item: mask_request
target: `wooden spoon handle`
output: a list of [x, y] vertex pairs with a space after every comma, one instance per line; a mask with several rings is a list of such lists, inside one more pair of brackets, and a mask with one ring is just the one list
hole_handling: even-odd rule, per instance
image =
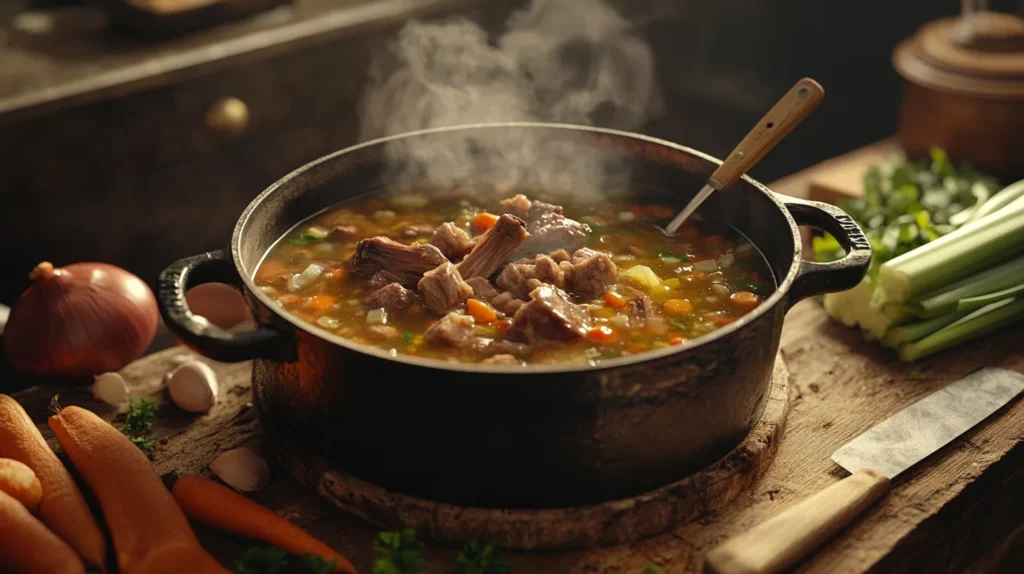
[[705, 573], [720, 574], [773, 574], [784, 570], [831, 537], [874, 503], [888, 490], [890, 483], [888, 478], [874, 470], [862, 469], [757, 526], [729, 540], [706, 554]]
[[733, 184], [816, 108], [824, 97], [824, 89], [814, 79], [804, 78], [796, 83], [767, 113], [744, 138], [711, 176], [710, 183], [717, 189], [723, 189]]

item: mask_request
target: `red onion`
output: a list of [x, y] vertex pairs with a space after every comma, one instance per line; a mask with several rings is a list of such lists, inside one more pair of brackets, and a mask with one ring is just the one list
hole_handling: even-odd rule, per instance
[[159, 319], [155, 297], [145, 282], [123, 269], [103, 263], [80, 263], [57, 269], [48, 261], [38, 265], [29, 276], [36, 282], [24, 292], [12, 311], [3, 337], [5, 353], [16, 369], [27, 373], [47, 377], [70, 378], [117, 371], [141, 355], [153, 340]]

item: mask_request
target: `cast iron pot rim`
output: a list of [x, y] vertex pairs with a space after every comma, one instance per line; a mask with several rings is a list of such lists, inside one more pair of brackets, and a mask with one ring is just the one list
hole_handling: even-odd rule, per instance
[[[741, 178], [772, 201], [789, 223], [794, 247], [790, 268], [773, 293], [755, 309], [734, 322], [699, 337], [680, 344], [631, 356], [604, 360], [597, 366], [570, 364], [487, 365], [416, 357], [400, 353], [395, 355], [373, 346], [360, 344], [320, 329], [282, 309], [253, 283], [253, 276], [266, 254], [262, 255], [250, 274], [244, 274], [240, 250], [241, 238], [249, 219], [264, 199], [302, 174], [345, 155], [364, 148], [378, 146], [391, 141], [438, 133], [475, 129], [520, 128], [560, 129], [609, 135], [636, 140], [665, 147], [720, 166], [722, 161], [700, 151], [664, 140], [627, 131], [570, 124], [539, 122], [494, 122], [456, 125], [412, 131], [363, 142], [318, 158], [287, 174], [260, 193], [243, 211], [234, 229], [231, 241], [231, 251], [234, 264], [245, 286], [264, 306], [299, 330], [352, 351], [382, 359], [418, 367], [450, 371], [530, 375], [546, 373], [587, 373], [614, 369], [653, 361], [690, 350], [740, 330], [781, 303], [799, 273], [803, 248], [797, 224], [783, 202], [767, 187], [746, 175]], [[302, 223], [304, 219], [295, 223], [289, 230]]]

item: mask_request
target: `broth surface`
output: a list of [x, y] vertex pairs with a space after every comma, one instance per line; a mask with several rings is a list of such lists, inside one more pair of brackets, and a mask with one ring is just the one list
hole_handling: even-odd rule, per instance
[[682, 343], [731, 323], [757, 307], [776, 287], [764, 257], [742, 236], [729, 227], [710, 220], [689, 220], [673, 238], [665, 237], [654, 225], [663, 225], [677, 212], [658, 196], [636, 194], [604, 203], [567, 203], [560, 206], [504, 193], [505, 200], [407, 192], [391, 195], [380, 193], [344, 202], [303, 222], [273, 246], [255, 272], [255, 284], [289, 313], [333, 334], [389, 351], [444, 360], [499, 364], [580, 363], [596, 365], [604, 359], [626, 356]]

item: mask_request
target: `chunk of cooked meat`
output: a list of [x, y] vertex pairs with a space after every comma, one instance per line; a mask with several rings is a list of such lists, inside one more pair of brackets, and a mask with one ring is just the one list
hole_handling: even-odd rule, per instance
[[400, 336], [400, 332], [394, 326], [386, 325], [374, 325], [369, 327], [369, 331], [373, 336], [381, 339], [390, 340], [398, 339]]
[[628, 313], [631, 319], [631, 325], [635, 328], [641, 327], [646, 323], [647, 319], [656, 315], [656, 310], [652, 301], [647, 295], [643, 295], [638, 298], [629, 302], [628, 307]]
[[522, 194], [518, 194], [512, 197], [502, 200], [498, 203], [502, 212], [514, 215], [529, 222], [537, 219], [546, 214], [551, 213], [562, 214], [564, 209], [560, 206], [539, 201], [532, 201], [526, 196]]
[[494, 365], [521, 365], [525, 363], [513, 355], [509, 354], [496, 354], [481, 361], [481, 364]]
[[570, 260], [574, 265], [590, 257], [604, 253], [590, 248], [584, 247], [574, 251]]
[[555, 262], [560, 263], [564, 261], [570, 261], [571, 257], [568, 252], [564, 249], [558, 249], [551, 252], [549, 255]]
[[548, 212], [535, 219], [531, 220], [527, 227], [530, 236], [524, 246], [525, 253], [529, 255], [549, 252], [556, 249], [577, 250], [585, 245], [590, 228], [586, 225], [554, 212]]
[[547, 255], [538, 255], [531, 259], [524, 259], [511, 263], [505, 267], [496, 279], [496, 285], [500, 288], [508, 291], [517, 298], [525, 299], [537, 287], [542, 283], [547, 283], [564, 289], [566, 278], [565, 273], [556, 261]]
[[355, 225], [348, 224], [346, 225], [337, 225], [332, 228], [332, 236], [343, 238], [353, 238], [359, 234], [359, 228]]
[[523, 220], [512, 215], [505, 214], [500, 216], [495, 224], [481, 236], [470, 252], [457, 266], [462, 276], [466, 278], [479, 277], [490, 277], [498, 268], [509, 260], [520, 248], [529, 237]]
[[532, 351], [532, 347], [523, 343], [501, 339], [490, 342], [485, 349], [486, 353], [511, 355], [518, 357], [527, 357]]
[[399, 283], [400, 278], [394, 274], [386, 270], [380, 270], [371, 277], [369, 284], [370, 289], [376, 291], [381, 289], [391, 284]]
[[[508, 316], [511, 316], [526, 302], [517, 298], [507, 291], [497, 295], [489, 301], [492, 307]], [[538, 287], [540, 284], [538, 281]]]
[[564, 291], [548, 285], [542, 285], [530, 293], [531, 300], [518, 308], [506, 333], [506, 338], [531, 344], [540, 341], [565, 341], [584, 337], [590, 328], [590, 317], [586, 308], [571, 302]]
[[473, 296], [474, 290], [463, 279], [455, 265], [446, 261], [433, 270], [426, 272], [418, 283], [417, 288], [421, 293], [426, 307], [437, 312], [445, 312]]
[[429, 241], [430, 244], [435, 246], [451, 261], [457, 261], [468, 253], [472, 247], [471, 239], [468, 233], [464, 230], [451, 222], [445, 222], [434, 231]]
[[499, 205], [503, 213], [511, 214], [522, 219], [528, 219], [532, 202], [524, 194], [518, 194], [513, 197], [501, 200]]
[[357, 271], [372, 272], [384, 269], [393, 275], [400, 284], [408, 286], [415, 285], [425, 273], [448, 261], [437, 247], [430, 245], [405, 245], [385, 237], [378, 236], [359, 241], [356, 245], [356, 251], [352, 258], [352, 265]]
[[406, 309], [413, 305], [417, 299], [415, 293], [396, 282], [394, 282], [376, 290], [367, 298], [366, 303], [370, 308], [383, 308], [389, 313], [396, 313]]
[[402, 237], [411, 238], [430, 236], [435, 232], [435, 226], [427, 223], [420, 223], [409, 225], [402, 230]]
[[427, 329], [424, 334], [425, 341], [431, 345], [461, 348], [476, 348], [487, 344], [490, 340], [484, 340], [475, 334], [475, 320], [470, 316], [454, 312], [450, 312], [441, 319]]
[[488, 302], [496, 296], [498, 295], [498, 292], [486, 278], [480, 277], [474, 277], [466, 280], [466, 282], [473, 289], [473, 297]]
[[[607, 254], [581, 249], [574, 254], [572, 263], [564, 262], [561, 265], [564, 270], [566, 289], [575, 294], [587, 298], [595, 298], [603, 293], [607, 285], [615, 283], [617, 276], [617, 269], [614, 263]], [[584, 251], [593, 253], [579, 256]]]

